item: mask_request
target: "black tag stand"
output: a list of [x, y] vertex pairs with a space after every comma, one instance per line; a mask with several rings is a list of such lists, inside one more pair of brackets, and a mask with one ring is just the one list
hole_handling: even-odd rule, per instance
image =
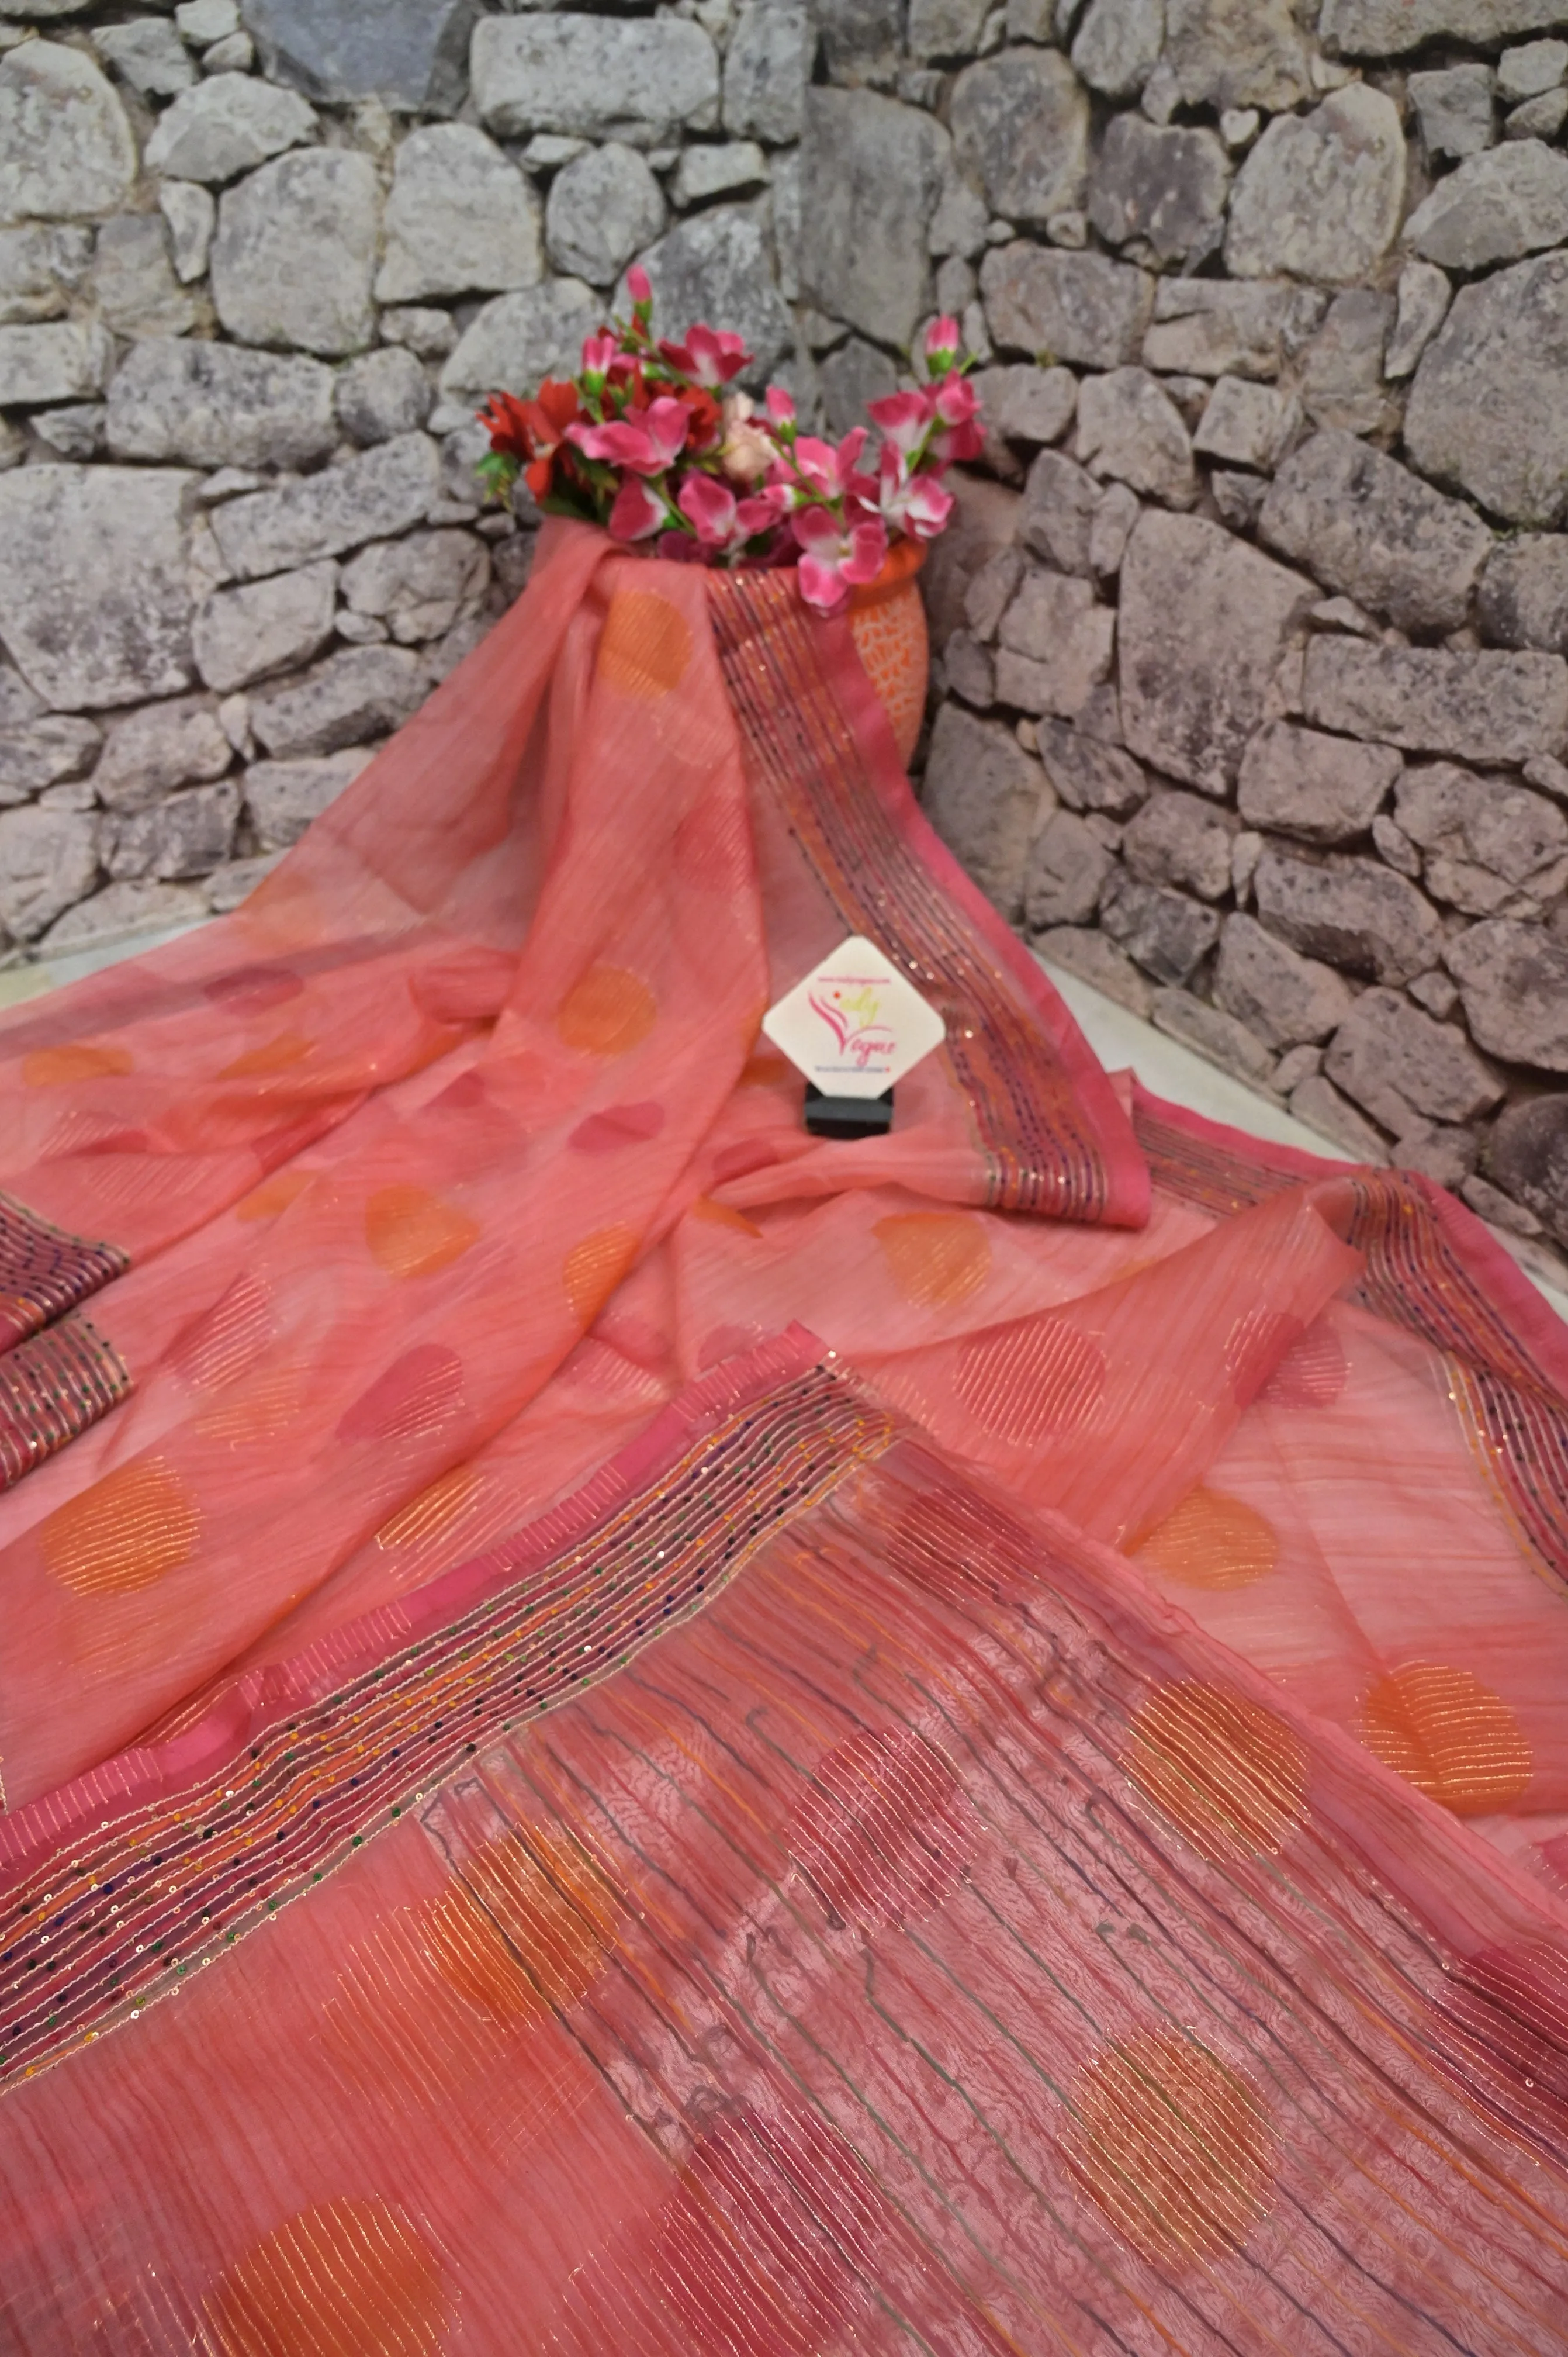
[[895, 1092], [890, 1088], [875, 1098], [828, 1096], [808, 1080], [805, 1091], [805, 1126], [811, 1135], [826, 1139], [847, 1141], [885, 1135], [891, 1129]]

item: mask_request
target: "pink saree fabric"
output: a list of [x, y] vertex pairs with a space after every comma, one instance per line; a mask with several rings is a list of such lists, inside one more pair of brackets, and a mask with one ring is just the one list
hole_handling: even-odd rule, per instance
[[[0, 2348], [34, 2352], [824, 2352], [1539, 2350], [1564, 2344], [1568, 2266], [1568, 1352], [1561, 1329], [1466, 1212], [1423, 1182], [1267, 1152], [1106, 1079], [1037, 971], [929, 833], [845, 627], [809, 616], [787, 575], [725, 577], [621, 556], [581, 527], [552, 528], [528, 597], [232, 919], [0, 1021]], [[893, 1133], [855, 1145], [813, 1142], [761, 1012], [849, 931], [873, 935], [944, 1012], [948, 1045], [900, 1086]]]

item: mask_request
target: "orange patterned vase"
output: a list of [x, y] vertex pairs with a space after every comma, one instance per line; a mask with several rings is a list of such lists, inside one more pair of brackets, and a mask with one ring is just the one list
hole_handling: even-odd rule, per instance
[[861, 661], [887, 713], [900, 760], [908, 767], [919, 736], [928, 692], [929, 651], [926, 617], [917, 578], [927, 551], [921, 543], [907, 539], [894, 543], [876, 581], [849, 592], [849, 622]]

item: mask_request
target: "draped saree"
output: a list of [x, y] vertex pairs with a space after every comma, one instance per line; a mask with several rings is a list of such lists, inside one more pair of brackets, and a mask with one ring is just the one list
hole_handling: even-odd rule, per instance
[[[1264, 1150], [1103, 1075], [1045, 981], [919, 818], [847, 623], [810, 616], [787, 573], [725, 576], [624, 556], [585, 527], [551, 526], [525, 598], [233, 917], [0, 1020], [0, 2351], [275, 2357], [510, 2352], [1533, 2352], [1568, 2345], [1568, 1350], [1559, 1324], [1464, 1210], [1424, 1181]], [[850, 1144], [806, 1135], [800, 1082], [758, 1035], [764, 1009], [850, 931], [872, 937], [943, 1013], [947, 1045], [900, 1084], [892, 1133]]]

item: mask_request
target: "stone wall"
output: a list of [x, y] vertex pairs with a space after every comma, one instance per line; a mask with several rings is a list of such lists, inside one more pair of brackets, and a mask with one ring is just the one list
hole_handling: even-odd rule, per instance
[[557, 10], [520, 0], [0, 0], [0, 958], [28, 957], [231, 906], [502, 610], [526, 574], [532, 533], [474, 501], [477, 400], [567, 366], [634, 257], [648, 266], [671, 328], [700, 312], [746, 332], [766, 372], [847, 429], [935, 307], [957, 310], [983, 355], [991, 444], [925, 576], [938, 655], [925, 761], [927, 809], [998, 904], [1039, 946], [1359, 1154], [1426, 1168], [1543, 1254], [1568, 1231], [1568, 0], [710, 0]]

